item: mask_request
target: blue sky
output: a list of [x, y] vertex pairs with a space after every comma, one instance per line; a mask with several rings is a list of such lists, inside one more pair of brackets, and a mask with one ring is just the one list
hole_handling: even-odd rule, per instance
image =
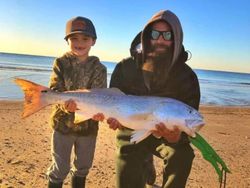
[[227, 0], [214, 1], [210, 0], [192, 0], [188, 1], [180, 0], [99, 0], [93, 1], [77, 0], [73, 1], [55, 0], [44, 0], [40, 1], [32, 0], [0, 0], [0, 51], [6, 52], [41, 55], [59, 56], [69, 49], [64, 39], [65, 27], [66, 21], [75, 16], [84, 16], [90, 18], [96, 26], [98, 40], [96, 44], [91, 51], [91, 55], [98, 55], [102, 61], [108, 61], [117, 62], [129, 55], [129, 50], [130, 44], [133, 38], [143, 27], [153, 14], [160, 10], [168, 9], [174, 12], [179, 18], [183, 27], [184, 33], [184, 45], [186, 49], [192, 52], [192, 58], [188, 63], [193, 68], [242, 72], [250, 73], [250, 1], [246, 0], [241, 0], [237, 1]]

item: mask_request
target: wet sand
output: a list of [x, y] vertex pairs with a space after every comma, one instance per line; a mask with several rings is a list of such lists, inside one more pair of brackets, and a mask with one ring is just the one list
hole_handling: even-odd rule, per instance
[[[51, 162], [50, 151], [50, 138], [52, 131], [48, 124], [50, 108], [45, 109], [25, 119], [21, 119], [22, 107], [22, 102], [16, 101], [0, 101], [0, 125], [1, 129], [0, 134], [0, 188], [16, 188], [23, 187], [27, 188], [40, 187], [47, 187], [47, 182], [45, 173]], [[250, 187], [250, 108], [234, 107], [224, 107], [202, 106], [200, 110], [204, 117], [207, 125], [200, 131], [201, 135], [211, 144], [228, 165], [232, 173], [227, 175], [227, 188], [234, 187], [245, 188]], [[115, 163], [114, 159], [115, 153], [115, 131], [109, 129], [106, 124], [101, 124], [100, 126], [93, 166], [87, 178], [87, 182], [86, 187], [93, 188], [115, 188]], [[202, 158], [201, 153], [195, 148], [195, 157], [192, 170], [186, 187], [191, 188], [210, 188], [219, 187], [217, 174], [210, 164]], [[156, 188], [161, 185], [163, 162], [159, 159], [155, 157], [155, 163], [157, 170]], [[70, 188], [70, 176], [68, 176], [64, 184], [65, 188]]]

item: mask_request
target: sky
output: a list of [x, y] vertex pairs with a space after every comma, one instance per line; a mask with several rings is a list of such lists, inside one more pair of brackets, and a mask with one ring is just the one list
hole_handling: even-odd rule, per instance
[[68, 45], [64, 39], [66, 22], [73, 17], [78, 16], [83, 16], [91, 19], [95, 26], [97, 33], [97, 40], [95, 45], [91, 50], [90, 55], [96, 55], [103, 61], [110, 61], [116, 63], [129, 56], [129, 50], [131, 42], [137, 33], [142, 30], [147, 21], [157, 12], [161, 10], [170, 10], [176, 14], [180, 20], [184, 31], [184, 48], [192, 53], [192, 58], [187, 62], [192, 68], [250, 73], [250, 0], [181, 0], [90, 0], [74, 0], [70, 1], [62, 0], [0, 0], [0, 52], [5, 52], [38, 55], [51, 56], [58, 57], [68, 50]]

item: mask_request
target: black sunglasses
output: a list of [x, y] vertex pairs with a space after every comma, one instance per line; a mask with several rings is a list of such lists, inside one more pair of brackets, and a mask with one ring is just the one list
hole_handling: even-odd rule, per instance
[[158, 40], [161, 35], [162, 35], [163, 39], [166, 41], [171, 41], [173, 37], [172, 36], [172, 32], [170, 31], [162, 31], [152, 30], [151, 33], [151, 38], [154, 40]]

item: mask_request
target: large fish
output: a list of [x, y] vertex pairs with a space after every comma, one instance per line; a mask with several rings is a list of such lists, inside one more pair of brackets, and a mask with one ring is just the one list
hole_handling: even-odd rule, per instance
[[131, 138], [131, 142], [139, 142], [151, 134], [151, 131], [156, 129], [155, 124], [162, 122], [169, 129], [173, 129], [175, 126], [190, 136], [195, 138], [195, 132], [199, 130], [204, 124], [203, 118], [199, 112], [193, 108], [179, 101], [169, 98], [159, 97], [126, 95], [118, 89], [113, 88], [109, 89], [97, 89], [62, 92], [57, 92], [52, 90], [47, 87], [40, 85], [24, 79], [16, 78], [15, 81], [22, 89], [25, 95], [24, 109], [23, 116], [24, 118], [34, 113], [51, 104], [64, 104], [65, 100], [73, 99], [77, 105], [77, 110], [75, 114], [75, 122], [83, 121], [91, 118], [98, 113], [103, 113], [105, 118], [114, 117], [125, 127], [135, 130]]
[[209, 161], [216, 171], [219, 177], [219, 181], [225, 185], [226, 179], [226, 173], [230, 172], [230, 171], [225, 163], [211, 146], [206, 141], [200, 134], [195, 134], [204, 124], [203, 118], [199, 112], [193, 108], [179, 101], [173, 99], [160, 97], [135, 96], [131, 95], [126, 95], [118, 89], [96, 89], [65, 92], [56, 92], [46, 87], [20, 78], [16, 78], [15, 81], [24, 91], [25, 97], [23, 117], [27, 117], [32, 114], [51, 104], [64, 104], [65, 100], [73, 99], [77, 104], [78, 109], [75, 114], [75, 121], [83, 121], [91, 118], [98, 113], [103, 113], [106, 119], [110, 117], [114, 117], [124, 126], [135, 130], [130, 141], [133, 142], [138, 142], [150, 135], [152, 130], [155, 130], [155, 125], [160, 122], [164, 123], [168, 129], [172, 129], [176, 126], [182, 131], [189, 135], [190, 142], [200, 150], [205, 160]]

